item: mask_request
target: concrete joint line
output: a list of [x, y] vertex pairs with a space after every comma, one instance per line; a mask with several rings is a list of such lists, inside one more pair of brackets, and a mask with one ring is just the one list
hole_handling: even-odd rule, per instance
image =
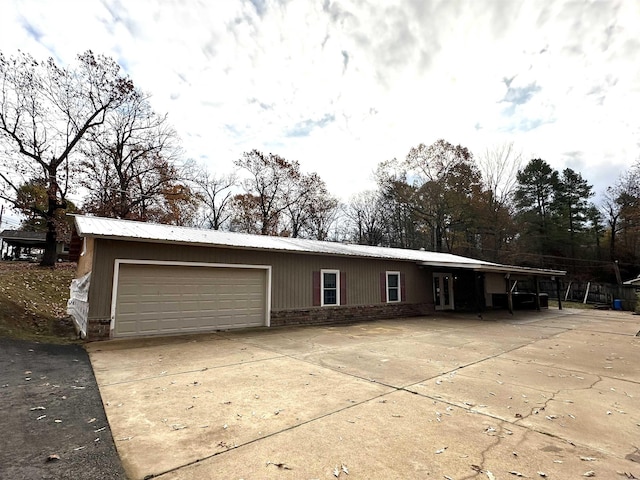
[[259, 442], [283, 433], [294, 430], [298, 428], [317, 421], [334, 415], [366, 403], [383, 397], [395, 392], [395, 391], [383, 393], [351, 404], [339, 409], [319, 416], [286, 428], [241, 444], [236, 445], [226, 450], [214, 453], [184, 464], [156, 474], [150, 474], [144, 477], [144, 480], [150, 480], [154, 478], [158, 478], [168, 474], [223, 454], [230, 451]]
[[141, 378], [100, 385], [105, 387], [125, 384], [161, 378], [168, 378], [181, 375], [190, 374], [234, 366], [249, 364], [278, 359], [284, 357], [283, 355], [246, 361], [208, 367], [204, 367], [199, 369], [163, 374]]

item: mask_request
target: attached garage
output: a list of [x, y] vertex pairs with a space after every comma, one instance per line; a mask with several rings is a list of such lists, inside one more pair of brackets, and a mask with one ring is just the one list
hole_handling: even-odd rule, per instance
[[270, 268], [266, 266], [245, 266], [195, 263], [149, 262], [126, 260], [118, 260], [115, 265], [112, 301], [112, 329], [114, 337], [130, 337], [201, 332], [268, 325]]

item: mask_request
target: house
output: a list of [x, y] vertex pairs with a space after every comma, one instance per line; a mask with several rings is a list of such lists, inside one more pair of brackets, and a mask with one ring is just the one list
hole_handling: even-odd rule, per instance
[[[505, 299], [510, 309], [513, 304], [512, 293], [518, 279], [564, 276], [565, 272], [502, 265], [444, 253], [366, 246], [289, 238], [252, 235], [75, 215], [76, 234], [83, 239], [76, 277], [73, 282], [69, 310], [75, 319], [82, 336], [91, 340], [112, 338], [204, 332], [247, 327], [352, 322], [362, 319], [376, 319], [426, 315], [438, 310], [483, 309]], [[534, 295], [535, 304], [539, 307], [539, 296]]]
[[[0, 255], [3, 260], [35, 259], [36, 254], [33, 250], [40, 252], [43, 251], [46, 245], [46, 233], [20, 230], [3, 230], [0, 234]], [[56, 245], [56, 253], [58, 259], [67, 259], [69, 254], [68, 245], [63, 241], [58, 241]]]

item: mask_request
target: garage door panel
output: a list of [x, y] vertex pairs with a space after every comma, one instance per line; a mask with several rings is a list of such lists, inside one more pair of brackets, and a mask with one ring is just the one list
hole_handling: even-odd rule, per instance
[[204, 331], [264, 325], [266, 318], [266, 287], [267, 269], [158, 265], [121, 264], [118, 277], [114, 336], [149, 335]]

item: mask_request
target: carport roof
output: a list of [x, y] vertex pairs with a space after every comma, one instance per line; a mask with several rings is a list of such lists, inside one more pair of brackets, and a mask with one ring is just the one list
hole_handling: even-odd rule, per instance
[[426, 251], [359, 245], [285, 237], [266, 236], [148, 223], [98, 217], [75, 215], [75, 222], [79, 236], [129, 241], [200, 246], [210, 246], [295, 253], [302, 253], [383, 259], [414, 262], [424, 266], [443, 268], [459, 268], [485, 272], [512, 273], [545, 276], [564, 276], [565, 271], [503, 265], [451, 254]]

